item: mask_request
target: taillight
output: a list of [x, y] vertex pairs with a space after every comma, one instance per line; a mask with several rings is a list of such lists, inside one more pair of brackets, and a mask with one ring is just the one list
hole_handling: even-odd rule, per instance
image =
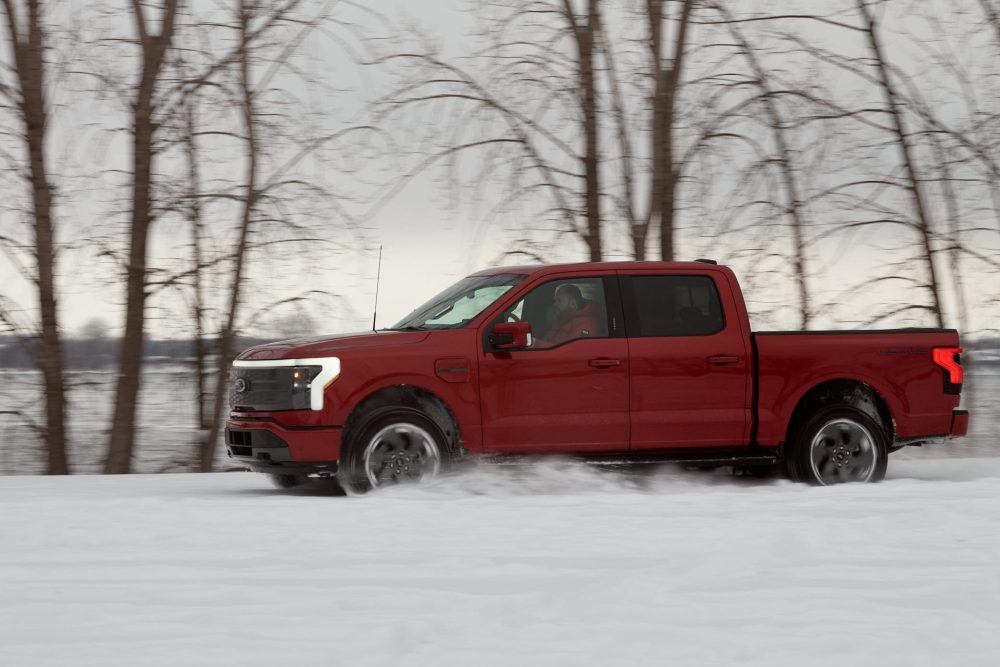
[[959, 356], [963, 349], [956, 347], [946, 347], [942, 348], [934, 348], [932, 351], [934, 363], [946, 371], [946, 382], [951, 385], [961, 385], [963, 382], [963, 370]]

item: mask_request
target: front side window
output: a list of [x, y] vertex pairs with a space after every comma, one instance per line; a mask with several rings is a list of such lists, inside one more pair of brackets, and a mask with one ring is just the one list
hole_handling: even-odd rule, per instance
[[524, 279], [525, 275], [515, 274], [496, 274], [498, 275], [470, 276], [462, 279], [427, 302], [391, 328], [395, 330], [455, 329], [466, 325]]
[[657, 276], [635, 275], [630, 277], [632, 295], [635, 303], [638, 331], [629, 332], [631, 336], [651, 337], [674, 336], [703, 336], [718, 333], [724, 328], [724, 318], [718, 292], [713, 280], [706, 276]]
[[508, 322], [524, 321], [531, 324], [533, 339], [532, 348], [549, 348], [580, 338], [608, 337], [606, 302], [603, 279], [599, 277], [557, 279], [547, 282], [534, 289], [503, 313], [499, 321]]

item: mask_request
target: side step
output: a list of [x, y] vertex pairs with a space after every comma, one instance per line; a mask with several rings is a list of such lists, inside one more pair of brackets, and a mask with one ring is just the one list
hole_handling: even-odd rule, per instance
[[765, 466], [776, 465], [780, 459], [777, 449], [758, 448], [749, 448], [705, 450], [684, 450], [648, 452], [623, 452], [592, 454], [512, 454], [486, 455], [481, 458], [493, 464], [506, 465], [519, 465], [548, 458], [565, 458], [590, 465], [613, 466], [648, 465], [667, 463], [696, 466]]

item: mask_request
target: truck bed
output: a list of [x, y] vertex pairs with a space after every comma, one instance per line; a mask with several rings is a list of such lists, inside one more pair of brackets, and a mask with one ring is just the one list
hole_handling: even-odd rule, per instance
[[755, 391], [756, 441], [765, 446], [775, 446], [786, 439], [785, 430], [795, 406], [809, 389], [821, 383], [843, 379], [863, 382], [876, 391], [892, 415], [895, 440], [901, 441], [944, 436], [950, 433], [954, 410], [960, 403], [959, 393], [947, 393], [946, 373], [932, 359], [932, 349], [938, 347], [959, 347], [958, 331], [951, 329], [907, 329], [788, 332], [754, 332], [751, 337], [757, 370]]

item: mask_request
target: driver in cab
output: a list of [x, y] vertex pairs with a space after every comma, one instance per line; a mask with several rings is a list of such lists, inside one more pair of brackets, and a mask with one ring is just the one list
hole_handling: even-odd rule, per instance
[[585, 300], [579, 288], [572, 284], [565, 284], [558, 287], [554, 294], [553, 303], [555, 318], [545, 337], [536, 338], [533, 347], [551, 347], [578, 338], [599, 335], [599, 324], [595, 312], [595, 305], [593, 301]]

